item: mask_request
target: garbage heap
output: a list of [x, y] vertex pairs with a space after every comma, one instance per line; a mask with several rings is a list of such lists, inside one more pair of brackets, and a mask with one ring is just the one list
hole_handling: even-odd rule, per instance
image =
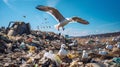
[[[19, 22], [15, 22], [10, 28], [10, 23], [7, 29], [3, 28], [5, 27], [0, 28], [0, 67], [110, 67], [119, 67], [120, 65], [120, 42], [116, 42], [119, 40], [116, 41], [116, 38], [119, 39], [120, 37], [115, 37], [114, 37], [113, 41], [111, 38], [113, 37], [101, 38], [77, 38], [79, 39], [73, 38], [66, 38], [63, 36], [59, 34], [55, 34], [54, 32], [50, 32], [36, 31], [30, 29], [30, 25], [29, 23]], [[112, 49], [111, 47], [112, 44]], [[109, 43], [106, 43], [107, 42]]]
[[[28, 23], [17, 21], [11, 21], [8, 26], [6, 30], [7, 35], [10, 36], [14, 36], [19, 34], [20, 35], [25, 34], [23, 33], [27, 34], [30, 34], [31, 33], [30, 30], [31, 32], [30, 24]], [[11, 23], [13, 23], [13, 24], [10, 28]]]
[[[16, 21], [14, 22], [10, 22], [7, 28], [5, 29], [4, 27], [0, 28], [0, 61], [1, 59], [0, 64], [0, 66], [12, 66], [10, 65], [14, 66], [18, 66], [18, 67], [22, 65], [23, 65], [28, 62], [31, 57], [33, 57], [33, 55], [39, 55], [37, 59], [40, 60], [44, 53], [44, 51], [53, 50], [56, 52], [57, 51], [60, 49], [61, 44], [69, 42], [69, 40], [68, 40], [61, 35], [57, 34], [56, 34], [53, 32], [49, 32], [35, 31], [30, 29], [30, 24], [28, 23], [20, 22]], [[27, 66], [33, 67], [29, 65], [36, 65], [33, 63], [32, 63]], [[13, 23], [13, 25], [10, 24]], [[33, 61], [33, 62], [37, 63], [34, 61]], [[24, 59], [24, 63], [23, 61]]]

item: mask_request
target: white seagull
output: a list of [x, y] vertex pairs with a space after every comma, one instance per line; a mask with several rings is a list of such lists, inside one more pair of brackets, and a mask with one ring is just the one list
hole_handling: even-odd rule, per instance
[[48, 13], [52, 15], [59, 23], [56, 25], [55, 26], [55, 27], [58, 31], [60, 27], [61, 28], [64, 30], [64, 26], [68, 24], [70, 22], [76, 22], [84, 24], [89, 24], [89, 22], [81, 18], [74, 16], [76, 17], [68, 18], [64, 18], [62, 14], [56, 9], [52, 7], [40, 5], [39, 4], [36, 8], [36, 9], [47, 12]]
[[88, 58], [88, 54], [84, 49], [83, 51], [82, 58]]
[[120, 42], [117, 43], [117, 48], [120, 48]]
[[58, 54], [60, 57], [64, 57], [67, 56], [68, 52], [65, 48], [67, 46], [64, 44], [62, 44], [60, 49], [58, 53]]

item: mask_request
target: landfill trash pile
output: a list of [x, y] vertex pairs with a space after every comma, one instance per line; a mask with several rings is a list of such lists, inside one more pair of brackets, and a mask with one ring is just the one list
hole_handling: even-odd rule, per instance
[[66, 38], [63, 36], [52, 32], [34, 31], [30, 29], [30, 25], [28, 24], [26, 25], [23, 21], [22, 23], [16, 22], [18, 23], [14, 23], [13, 26], [9, 27], [9, 29], [1, 28], [0, 29], [0, 67], [120, 67], [120, 41], [115, 39], [120, 39], [120, 36], [107, 37], [103, 37], [85, 38]]
[[[30, 24], [28, 23], [17, 21], [12, 21], [10, 22], [9, 23], [9, 24], [6, 30], [7, 35], [10, 36], [14, 36], [19, 34], [20, 35], [25, 34], [23, 33], [30, 34]], [[11, 25], [13, 23], [12, 27]], [[11, 27], [10, 27], [10, 26], [11, 26]]]

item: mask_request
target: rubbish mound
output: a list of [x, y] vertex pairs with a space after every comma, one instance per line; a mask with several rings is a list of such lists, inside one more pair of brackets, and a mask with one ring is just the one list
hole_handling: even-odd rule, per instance
[[[30, 29], [31, 31], [30, 26], [30, 24], [28, 23], [16, 21], [11, 21], [8, 26], [7, 29], [7, 35], [11, 36], [12, 34], [14, 36], [18, 34], [21, 35], [25, 33], [26, 34], [30, 34]], [[13, 23], [13, 24], [10, 28], [11, 23]]]
[[56, 34], [53, 32], [44, 32], [39, 30], [35, 31], [30, 29], [30, 25], [29, 23], [19, 22], [15, 22], [10, 28], [10, 24], [7, 29], [3, 28], [4, 27], [0, 28], [0, 67], [110, 67], [119, 67], [120, 65], [120, 42], [118, 41], [114, 41], [113, 38], [116, 39], [120, 38], [120, 36], [108, 37], [107, 38], [105, 37], [80, 38], [67, 38], [61, 35], [57, 34]]

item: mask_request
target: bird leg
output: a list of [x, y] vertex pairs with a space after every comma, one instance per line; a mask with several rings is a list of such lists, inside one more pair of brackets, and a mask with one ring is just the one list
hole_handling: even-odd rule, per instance
[[59, 27], [58, 30], [59, 32]]
[[64, 26], [63, 28], [62, 26], [63, 32], [65, 30]]

